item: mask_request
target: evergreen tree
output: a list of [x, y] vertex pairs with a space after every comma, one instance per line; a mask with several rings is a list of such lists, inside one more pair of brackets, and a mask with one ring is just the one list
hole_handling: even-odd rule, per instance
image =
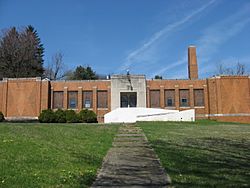
[[81, 66], [77, 66], [77, 67], [73, 73], [73, 75], [68, 79], [77, 80], [94, 80], [98, 79], [98, 77], [95, 72], [94, 72], [90, 66], [85, 67]]
[[0, 39], [0, 80], [4, 77], [14, 78], [23, 77], [31, 77], [42, 76], [43, 72], [43, 57], [44, 49], [36, 30], [31, 26], [29, 26], [19, 33], [15, 27], [10, 28], [7, 32], [6, 31]]

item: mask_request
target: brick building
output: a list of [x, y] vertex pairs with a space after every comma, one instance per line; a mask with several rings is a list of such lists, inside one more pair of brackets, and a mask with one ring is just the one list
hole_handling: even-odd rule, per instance
[[104, 114], [119, 107], [143, 107], [173, 109], [183, 110], [186, 109], [195, 109], [196, 118], [211, 119], [216, 119], [222, 121], [250, 122], [250, 76], [218, 76], [206, 79], [198, 79], [198, 68], [196, 54], [196, 49], [193, 45], [188, 48], [188, 71], [189, 79], [185, 80], [146, 80], [145, 75], [112, 75], [110, 80], [67, 81], [55, 81], [43, 80], [40, 78], [19, 78], [17, 79], [7, 78], [0, 82], [0, 109], [7, 118], [37, 118], [40, 112], [44, 109], [52, 108], [53, 109], [72, 109], [79, 111], [84, 108], [90, 109], [97, 113], [99, 123], [103, 121]]

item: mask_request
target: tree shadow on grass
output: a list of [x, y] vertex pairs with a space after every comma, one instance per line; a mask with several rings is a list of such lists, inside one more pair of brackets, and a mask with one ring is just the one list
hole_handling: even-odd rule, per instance
[[87, 187], [91, 186], [95, 179], [97, 174], [97, 168], [101, 166], [102, 162], [102, 158], [98, 155], [96, 155], [88, 153], [79, 153], [73, 152], [71, 153], [73, 160], [74, 158], [74, 162], [79, 163], [81, 163], [84, 169], [83, 172], [76, 174], [75, 173], [75, 178], [78, 183], [80, 187]]
[[250, 187], [250, 165], [249, 150], [246, 150], [247, 146], [249, 149], [249, 143], [243, 142], [238, 142], [226, 139], [206, 138], [202, 138], [200, 139], [192, 139], [184, 140], [184, 142], [178, 143], [171, 141], [159, 140], [152, 140], [150, 141], [153, 147], [160, 158], [162, 163], [172, 180], [173, 185], [177, 187]]

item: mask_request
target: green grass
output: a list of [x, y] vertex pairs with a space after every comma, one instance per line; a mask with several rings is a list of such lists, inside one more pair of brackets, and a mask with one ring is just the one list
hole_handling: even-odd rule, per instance
[[250, 187], [250, 125], [231, 123], [220, 123], [212, 121], [201, 121], [193, 123], [159, 122], [146, 122], [138, 123], [143, 129], [153, 147], [160, 159], [162, 164], [172, 179], [172, 185], [176, 187]]
[[69, 124], [41, 124], [31, 123], [27, 124], [21, 123], [0, 123], [0, 187], [89, 187], [95, 178], [97, 170], [101, 165], [103, 158], [112, 144], [113, 138], [118, 129], [119, 126], [115, 125], [91, 125]]

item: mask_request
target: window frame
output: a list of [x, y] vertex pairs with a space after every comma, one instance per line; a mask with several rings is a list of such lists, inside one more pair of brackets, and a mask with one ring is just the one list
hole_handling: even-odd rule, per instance
[[[63, 109], [64, 107], [64, 91], [53, 91], [53, 100], [52, 109]], [[58, 105], [55, 105], [55, 101], [56, 101], [55, 99], [55, 95], [60, 93], [62, 95], [61, 98], [62, 98], [61, 101], [61, 107], [58, 107]]]
[[[204, 107], [205, 105], [205, 100], [204, 89], [202, 88], [196, 88], [198, 89], [194, 89], [193, 95], [195, 96], [193, 96], [194, 100], [194, 106], [197, 107]], [[202, 105], [198, 105], [195, 103], [199, 100], [196, 99], [196, 93], [197, 91], [201, 91], [202, 95]]]
[[[92, 109], [93, 107], [93, 91], [89, 90], [85, 90], [87, 91], [82, 91], [82, 108], [87, 109]], [[85, 96], [85, 94], [83, 93], [91, 93], [90, 102], [90, 107], [86, 107], [85, 104], [85, 99], [86, 101]]]
[[[68, 103], [68, 109], [78, 109], [78, 91], [68, 91], [67, 95], [68, 93], [67, 105]], [[70, 98], [70, 93], [72, 93], [76, 94], [76, 96], [75, 100], [76, 98], [75, 103], [75, 107], [72, 107], [70, 102], [72, 98]]]
[[[180, 89], [179, 92], [179, 99], [181, 109], [182, 107], [185, 108], [190, 107], [190, 90], [188, 89]], [[185, 92], [183, 91], [187, 92], [187, 97], [186, 95], [185, 97], [186, 94], [185, 93], [181, 94], [183, 93], [181, 92]], [[186, 102], [183, 102], [183, 100], [186, 100]], [[183, 97], [182, 94], [183, 95], [184, 95]]]
[[[165, 108], [171, 108], [175, 107], [176, 103], [175, 96], [175, 89], [165, 89], [164, 92], [164, 102]], [[167, 105], [169, 104], [168, 101], [170, 99], [172, 100], [172, 104], [171, 106]]]
[[[161, 92], [160, 94], [160, 89], [153, 89], [149, 91], [150, 98], [149, 96], [150, 100], [150, 108], [161, 108], [161, 103], [160, 98]], [[153, 102], [152, 98], [152, 94], [153, 92], [157, 92], [157, 96], [158, 94], [159, 96], [157, 99], [158, 106], [152, 103]]]
[[[106, 90], [98, 90], [97, 93], [97, 109], [107, 109], [108, 107], [108, 91]], [[99, 93], [106, 93], [106, 100], [105, 105], [100, 105], [99, 102], [100, 98], [99, 100]]]

